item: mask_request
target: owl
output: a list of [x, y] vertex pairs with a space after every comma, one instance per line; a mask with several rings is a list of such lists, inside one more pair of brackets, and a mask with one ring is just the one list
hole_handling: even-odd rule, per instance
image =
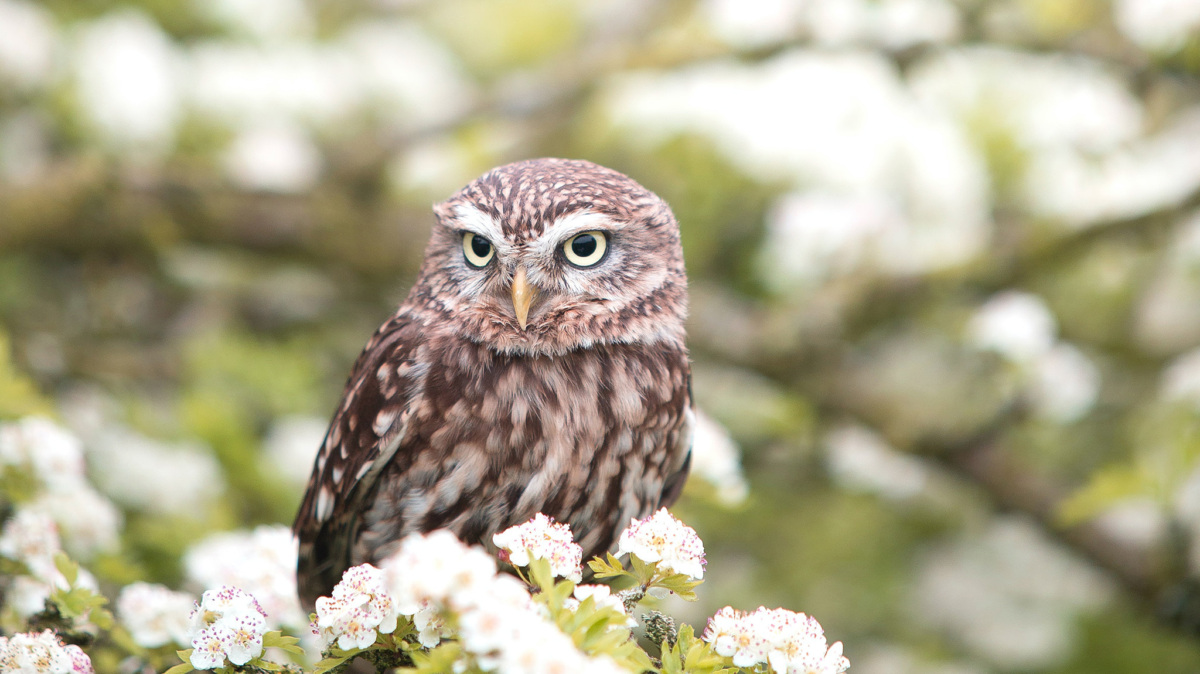
[[666, 202], [625, 175], [583, 160], [535, 159], [494, 168], [433, 209], [436, 221], [418, 278], [397, 312], [375, 332], [357, 359], [318, 456], [293, 528], [299, 542], [298, 583], [301, 600], [311, 609], [317, 597], [328, 594], [349, 566], [380, 561], [394, 552], [405, 535], [445, 528], [468, 543], [490, 546], [492, 535], [541, 512], [570, 526], [586, 557], [610, 550], [626, 525], [676, 501], [688, 472], [693, 414], [688, 353], [685, 346], [686, 280], [678, 224]]

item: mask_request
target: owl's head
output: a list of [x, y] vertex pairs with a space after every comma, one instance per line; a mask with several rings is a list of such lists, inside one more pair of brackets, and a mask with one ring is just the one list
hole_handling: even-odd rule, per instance
[[604, 343], [669, 343], [682, 347], [686, 309], [686, 282], [678, 225], [668, 206], [661, 199], [625, 175], [583, 160], [537, 159], [505, 165], [489, 171], [433, 210], [438, 218], [412, 298], [431, 321], [496, 350], [510, 353], [555, 354]]

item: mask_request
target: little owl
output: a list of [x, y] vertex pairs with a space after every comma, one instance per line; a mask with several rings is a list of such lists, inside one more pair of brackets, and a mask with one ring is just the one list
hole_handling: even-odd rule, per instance
[[318, 596], [328, 595], [348, 566], [386, 559], [407, 534], [447, 528], [467, 543], [491, 544], [491, 535], [543, 513], [570, 526], [586, 557], [607, 552], [630, 521], [675, 502], [689, 467], [692, 419], [689, 364], [683, 336], [687, 294], [678, 223], [664, 201], [621, 173], [584, 161], [538, 158], [493, 169], [435, 208], [436, 222], [416, 284], [394, 315], [377, 330], [358, 358], [318, 456], [293, 528], [299, 540], [298, 581], [301, 598], [310, 609]]

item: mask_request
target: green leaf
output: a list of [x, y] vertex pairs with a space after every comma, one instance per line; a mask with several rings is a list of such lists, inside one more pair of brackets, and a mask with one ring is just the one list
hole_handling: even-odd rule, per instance
[[79, 565], [70, 559], [66, 552], [58, 551], [54, 557], [54, 563], [59, 572], [63, 575], [69, 586], [74, 586], [77, 582], [79, 570]]
[[1057, 521], [1064, 526], [1071, 526], [1090, 519], [1123, 498], [1143, 494], [1150, 490], [1150, 480], [1136, 465], [1122, 465], [1105, 468], [1094, 474], [1085, 486], [1068, 496], [1058, 508]]
[[331, 657], [325, 658], [316, 663], [313, 670], [314, 674], [323, 674], [331, 671], [337, 668], [349, 660], [357, 655], [357, 653], [352, 655]]
[[633, 570], [633, 575], [639, 584], [648, 586], [657, 574], [657, 563], [649, 563], [645, 562], [636, 556], [631, 554], [630, 559]]
[[167, 670], [164, 674], [185, 674], [194, 670], [190, 662], [190, 657], [194, 649], [176, 650], [177, 656], [181, 659], [181, 664], [176, 665]]
[[693, 580], [688, 576], [684, 574], [672, 574], [665, 577], [656, 579], [652, 582], [651, 587], [657, 587], [669, 590], [677, 595], [681, 598], [688, 601], [695, 601], [697, 596], [694, 590], [703, 582], [701, 581]]
[[445, 642], [428, 651], [420, 651], [411, 653], [416, 667], [416, 672], [420, 674], [443, 674], [456, 671], [455, 663], [459, 661], [462, 654], [462, 646], [456, 642]]
[[291, 654], [302, 656], [306, 653], [298, 644], [300, 640], [296, 637], [288, 636], [284, 636], [280, 631], [276, 630], [267, 633], [263, 635], [263, 648], [277, 648]]
[[606, 578], [627, 576], [633, 577], [624, 567], [618, 558], [608, 552], [605, 559], [598, 557], [588, 561], [588, 566], [593, 572], [596, 578]]
[[554, 586], [554, 576], [550, 567], [549, 561], [544, 559], [532, 559], [528, 566], [529, 576], [536, 586], [543, 591], [547, 591]]

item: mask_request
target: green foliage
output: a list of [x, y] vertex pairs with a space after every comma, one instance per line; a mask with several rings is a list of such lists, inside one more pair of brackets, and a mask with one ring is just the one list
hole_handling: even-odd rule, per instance
[[678, 636], [674, 644], [663, 644], [661, 674], [722, 674], [737, 670], [728, 666], [727, 660], [713, 651], [710, 645], [695, 636], [692, 626], [686, 624], [678, 631]]
[[105, 607], [108, 602], [107, 598], [93, 590], [77, 585], [79, 566], [64, 553], [60, 552], [55, 555], [55, 565], [66, 581], [69, 587], [65, 589], [57, 587], [52, 591], [48, 600], [55, 605], [59, 614], [68, 621], [69, 625], [76, 626], [89, 621], [102, 629], [107, 630], [113, 627], [113, 615]]

